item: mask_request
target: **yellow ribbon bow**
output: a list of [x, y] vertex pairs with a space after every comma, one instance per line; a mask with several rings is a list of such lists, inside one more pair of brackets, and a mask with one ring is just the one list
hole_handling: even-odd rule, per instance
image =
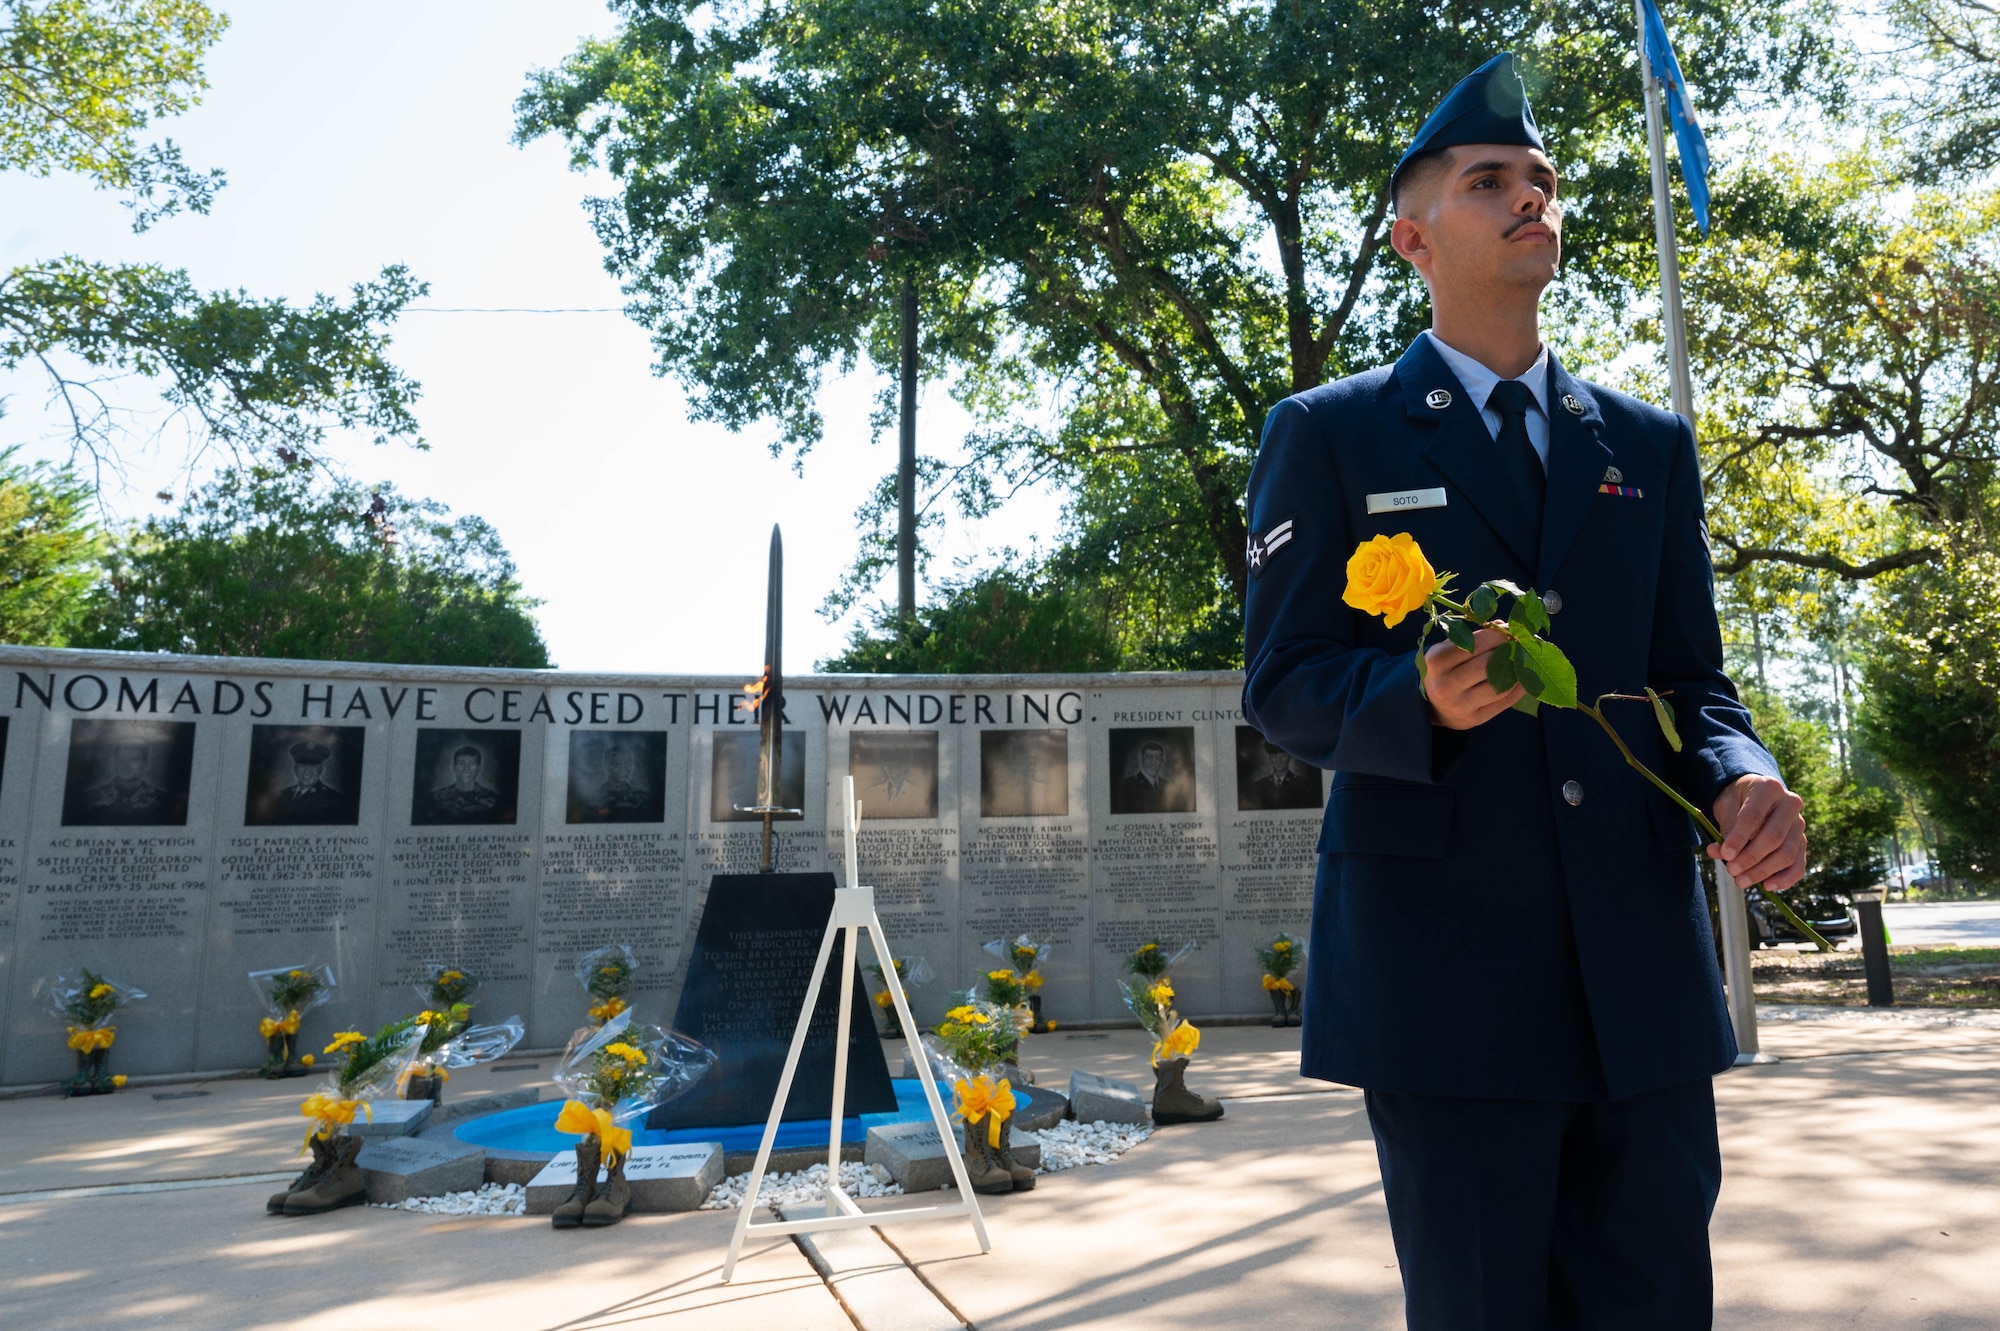
[[990, 1078], [982, 1075], [969, 1081], [961, 1080], [953, 1085], [955, 1103], [954, 1116], [975, 1127], [982, 1118], [986, 1118], [989, 1145], [997, 1148], [1000, 1144], [1002, 1124], [1014, 1111], [1016, 1104], [1008, 1079], [1001, 1078], [996, 1085]]
[[1190, 1022], [1179, 1021], [1172, 1024], [1153, 1050], [1153, 1065], [1157, 1067], [1162, 1058], [1183, 1058], [1192, 1056], [1199, 1044], [1200, 1033]]
[[260, 1020], [259, 1028], [261, 1036], [267, 1041], [277, 1034], [296, 1035], [300, 1024], [300, 1015], [296, 1010], [292, 1010], [282, 1019], [265, 1018]]
[[83, 1053], [87, 1053], [110, 1048], [115, 1041], [116, 1027], [77, 1028], [72, 1026], [67, 1028], [69, 1032], [67, 1044], [70, 1049]]
[[303, 1154], [314, 1137], [326, 1138], [332, 1135], [335, 1128], [351, 1124], [357, 1112], [363, 1113], [372, 1122], [372, 1111], [361, 1101], [338, 1098], [325, 1092], [317, 1092], [301, 1103], [300, 1110], [302, 1116], [315, 1120], [313, 1127], [309, 1128], [301, 1148]]
[[615, 1167], [616, 1163], [631, 1151], [631, 1130], [615, 1126], [610, 1111], [593, 1108], [578, 1100], [566, 1100], [555, 1123], [556, 1130], [566, 1133], [599, 1137], [605, 1156], [606, 1167]]
[[1290, 993], [1295, 987], [1292, 982], [1285, 978], [1266, 974], [1263, 978], [1263, 988], [1267, 991]]

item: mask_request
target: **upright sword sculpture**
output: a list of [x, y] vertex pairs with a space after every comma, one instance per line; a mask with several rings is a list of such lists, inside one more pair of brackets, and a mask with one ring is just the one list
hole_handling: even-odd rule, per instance
[[764, 671], [760, 678], [744, 686], [744, 692], [759, 715], [759, 755], [756, 802], [753, 806], [734, 806], [738, 812], [761, 814], [763, 828], [759, 872], [774, 872], [774, 816], [799, 816], [803, 811], [781, 805], [783, 731], [782, 618], [783, 553], [780, 527], [774, 524], [770, 541]]

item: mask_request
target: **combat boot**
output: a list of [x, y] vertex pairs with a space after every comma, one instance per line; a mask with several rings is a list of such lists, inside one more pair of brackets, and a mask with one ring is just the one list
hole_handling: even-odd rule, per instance
[[1274, 1010], [1274, 1016], [1270, 1024], [1274, 1029], [1289, 1026], [1287, 999], [1285, 993], [1281, 990], [1274, 988], [1267, 991]]
[[595, 1196], [584, 1209], [581, 1222], [585, 1227], [601, 1227], [615, 1224], [628, 1213], [630, 1199], [630, 1190], [625, 1174], [627, 1155], [613, 1153], [609, 1158], [604, 1183], [597, 1188]]
[[1291, 1027], [1302, 1027], [1302, 1015], [1303, 995], [1302, 990], [1295, 988], [1287, 997], [1287, 1025]]
[[288, 1196], [283, 1210], [286, 1215], [312, 1215], [348, 1206], [364, 1204], [366, 1200], [363, 1175], [356, 1162], [363, 1143], [360, 1138], [344, 1134], [331, 1138], [329, 1145], [331, 1159], [329, 1169], [317, 1182]]
[[267, 1201], [267, 1212], [271, 1214], [283, 1214], [289, 1197], [294, 1193], [310, 1189], [332, 1168], [333, 1154], [329, 1138], [315, 1135], [307, 1139], [313, 1159], [303, 1172], [286, 1188], [270, 1196]]
[[1184, 1074], [1189, 1062], [1185, 1057], [1161, 1061], [1155, 1066], [1156, 1086], [1151, 1117], [1156, 1125], [1164, 1125], [1212, 1121], [1223, 1116], [1225, 1108], [1219, 1100], [1196, 1095], [1188, 1090], [1184, 1083]]
[[983, 1117], [977, 1125], [969, 1122], [964, 1124], [964, 1161], [969, 1181], [975, 1193], [983, 1195], [997, 1195], [1014, 1191], [1015, 1184], [1012, 1172], [1001, 1164], [987, 1140], [986, 1122]]
[[577, 1182], [569, 1197], [557, 1206], [551, 1216], [552, 1226], [556, 1228], [574, 1228], [580, 1226], [585, 1210], [596, 1194], [596, 1185], [601, 1156], [599, 1138], [587, 1134], [577, 1142], [575, 1149], [577, 1160]]
[[1001, 1121], [1000, 1145], [996, 1148], [987, 1141], [987, 1149], [994, 1157], [996, 1163], [1010, 1175], [1012, 1190], [1021, 1191], [1033, 1190], [1036, 1184], [1036, 1175], [1033, 1169], [1019, 1162], [1014, 1156], [1011, 1146], [1012, 1127], [1010, 1115]]

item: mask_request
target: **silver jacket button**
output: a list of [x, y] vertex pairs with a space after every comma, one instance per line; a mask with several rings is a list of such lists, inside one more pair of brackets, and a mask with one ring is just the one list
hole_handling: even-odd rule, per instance
[[1546, 610], [1551, 614], [1559, 613], [1562, 608], [1563, 603], [1561, 595], [1556, 591], [1552, 589], [1544, 594], [1543, 599]]
[[1562, 787], [1562, 796], [1570, 806], [1578, 806], [1583, 802], [1584, 794], [1581, 784], [1573, 779], [1564, 783]]

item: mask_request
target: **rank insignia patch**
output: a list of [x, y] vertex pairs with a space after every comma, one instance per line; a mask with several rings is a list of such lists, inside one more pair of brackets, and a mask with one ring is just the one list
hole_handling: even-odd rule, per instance
[[1260, 576], [1271, 559], [1293, 540], [1295, 515], [1286, 518], [1261, 535], [1251, 533], [1247, 543], [1247, 558], [1248, 570], [1252, 576]]

